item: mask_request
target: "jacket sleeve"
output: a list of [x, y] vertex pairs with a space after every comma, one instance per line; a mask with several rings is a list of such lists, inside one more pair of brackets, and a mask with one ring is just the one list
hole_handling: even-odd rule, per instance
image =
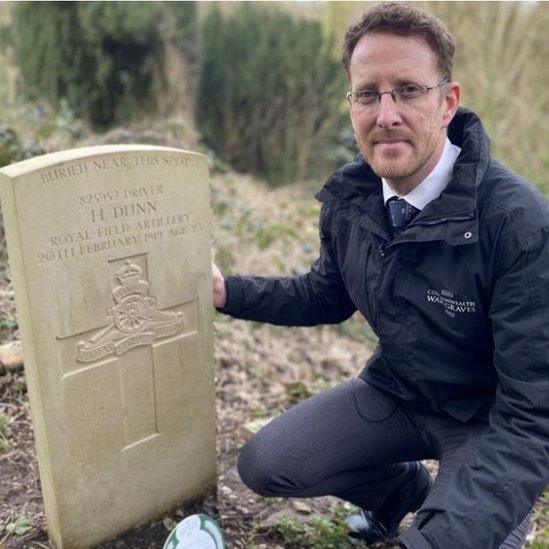
[[489, 428], [479, 444], [473, 464], [458, 468], [450, 486], [446, 487], [447, 507], [444, 511], [433, 514], [420, 530], [427, 544], [418, 543], [417, 548], [496, 549], [533, 507], [538, 496], [549, 483], [549, 227], [544, 227], [531, 234], [520, 237], [517, 230], [513, 237], [506, 238], [504, 265], [496, 279], [490, 312], [494, 339], [494, 364], [499, 378], [495, 403], [490, 412]]
[[328, 216], [327, 207], [323, 206], [320, 217], [320, 254], [307, 274], [300, 276], [286, 277], [231, 276], [226, 278], [227, 302], [226, 307], [218, 311], [237, 318], [281, 325], [308, 326], [341, 322], [350, 317], [355, 311], [356, 307], [348, 295], [337, 264], [332, 247], [331, 237], [328, 230]]

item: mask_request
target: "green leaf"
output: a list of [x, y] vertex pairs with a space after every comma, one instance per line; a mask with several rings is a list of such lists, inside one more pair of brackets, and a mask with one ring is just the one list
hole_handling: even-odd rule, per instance
[[14, 321], [10, 319], [3, 319], [0, 323], [0, 328], [11, 330], [12, 329], [17, 328], [18, 324]]
[[6, 527], [7, 532], [16, 536], [21, 536], [25, 534], [31, 527], [31, 522], [26, 516], [22, 516], [17, 518], [15, 522], [9, 523]]

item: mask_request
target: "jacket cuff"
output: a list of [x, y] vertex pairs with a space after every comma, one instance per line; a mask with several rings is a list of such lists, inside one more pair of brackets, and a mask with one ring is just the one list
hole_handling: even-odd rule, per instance
[[224, 314], [231, 315], [231, 316], [237, 313], [241, 309], [243, 301], [242, 297], [243, 297], [242, 285], [238, 276], [229, 276], [225, 278], [225, 286], [227, 299], [225, 307], [221, 308], [216, 308], [217, 312]]

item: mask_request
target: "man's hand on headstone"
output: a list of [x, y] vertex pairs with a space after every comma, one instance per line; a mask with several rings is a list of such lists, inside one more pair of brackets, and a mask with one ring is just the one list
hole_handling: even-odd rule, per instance
[[221, 308], [225, 307], [227, 299], [225, 284], [224, 278], [217, 266], [212, 262], [212, 271], [213, 293], [213, 303], [216, 308]]

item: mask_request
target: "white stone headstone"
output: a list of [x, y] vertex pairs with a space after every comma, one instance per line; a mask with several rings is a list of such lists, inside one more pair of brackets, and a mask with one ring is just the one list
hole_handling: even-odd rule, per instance
[[18, 318], [22, 334], [25, 365], [49, 535], [58, 548], [86, 547], [112, 537], [206, 492], [216, 481], [211, 282], [211, 223], [207, 160], [203, 155], [162, 147], [126, 145], [75, 149], [23, 161], [0, 170], [0, 190]]

